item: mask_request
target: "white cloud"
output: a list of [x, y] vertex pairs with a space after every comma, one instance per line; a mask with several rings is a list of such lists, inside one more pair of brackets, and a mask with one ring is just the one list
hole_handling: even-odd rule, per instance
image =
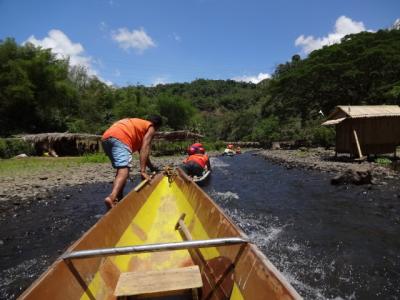
[[84, 50], [83, 46], [79, 43], [73, 43], [66, 34], [65, 34], [60, 30], [54, 29], [49, 31], [48, 36], [42, 39], [43, 40], [36, 39], [34, 35], [32, 35], [23, 43], [31, 43], [36, 46], [39, 46], [45, 49], [51, 49], [54, 54], [56, 54], [56, 57], [60, 59], [64, 59], [69, 57], [71, 66], [80, 65], [88, 69], [88, 75], [97, 75], [97, 73], [92, 67], [92, 57], [84, 55]]
[[295, 45], [301, 47], [303, 52], [307, 54], [326, 45], [331, 45], [336, 43], [340, 43], [341, 40], [345, 35], [358, 33], [367, 30], [362, 22], [357, 22], [345, 16], [340, 16], [336, 21], [334, 31], [326, 36], [322, 37], [315, 38], [314, 36], [306, 36], [302, 35], [298, 37], [295, 41]]
[[112, 81], [105, 79], [100, 76], [97, 76], [98, 79], [107, 85], [111, 87], [115, 85], [114, 84]]
[[391, 29], [395, 29], [399, 30], [400, 28], [400, 18], [397, 18], [391, 27]]
[[168, 83], [168, 78], [164, 76], [160, 76], [162, 77], [158, 77], [153, 80], [152, 86], [163, 85], [164, 85]]
[[271, 75], [267, 73], [259, 73], [258, 75], [248, 76], [240, 76], [232, 78], [232, 80], [237, 81], [246, 82], [250, 82], [256, 84], [265, 79], [270, 78], [271, 78]]
[[130, 48], [135, 49], [139, 53], [141, 53], [148, 48], [155, 47], [156, 45], [150, 36], [145, 32], [143, 28], [141, 28], [138, 30], [134, 30], [130, 31], [126, 28], [120, 28], [112, 34], [112, 38], [119, 43], [119, 46], [127, 51]]
[[54, 29], [49, 31], [48, 36], [42, 39], [43, 40], [36, 39], [34, 35], [31, 35], [24, 43], [28, 42], [33, 44], [33, 45], [42, 47], [44, 49], [51, 49], [58, 59], [65, 59], [69, 57], [70, 66], [75, 66], [79, 65], [85, 67], [89, 76], [95, 76], [101, 81], [110, 86], [114, 85], [112, 82], [101, 77], [98, 73], [93, 67], [93, 63], [94, 64], [102, 66], [102, 61], [92, 59], [92, 57], [84, 55], [84, 47], [79, 43], [75, 43], [71, 41], [67, 35], [60, 30]]

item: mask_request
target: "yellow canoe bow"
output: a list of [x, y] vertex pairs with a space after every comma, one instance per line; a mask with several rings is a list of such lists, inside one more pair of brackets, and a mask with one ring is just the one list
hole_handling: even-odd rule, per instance
[[276, 299], [302, 299], [285, 278], [247, 237], [224, 213], [213, 200], [178, 168], [155, 176], [152, 180], [133, 189], [126, 197], [104, 216], [76, 242], [58, 259], [21, 295], [20, 299], [202, 299], [216, 300], [223, 299], [239, 300]]

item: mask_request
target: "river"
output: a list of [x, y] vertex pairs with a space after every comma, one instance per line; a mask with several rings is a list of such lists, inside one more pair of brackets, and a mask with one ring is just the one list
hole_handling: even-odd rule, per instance
[[[321, 172], [285, 168], [249, 153], [230, 157], [212, 158], [213, 175], [204, 189], [249, 236], [273, 263], [288, 279], [302, 296], [307, 299], [400, 299], [400, 190], [398, 181], [392, 181], [383, 186], [333, 186], [329, 184], [330, 176]], [[0, 220], [0, 298], [12, 299], [19, 295], [72, 242], [100, 218], [104, 211], [102, 200], [110, 188], [108, 183], [70, 187], [52, 199], [44, 199], [32, 205], [15, 209], [9, 219]]]
[[319, 172], [285, 168], [248, 154], [231, 157], [219, 158], [214, 162], [215, 169], [210, 184], [205, 188], [208, 194], [219, 203], [261, 249], [265, 254], [290, 281], [303, 297], [309, 299], [400, 299], [400, 197], [399, 182], [394, 181], [384, 186], [330, 186], [330, 176]]

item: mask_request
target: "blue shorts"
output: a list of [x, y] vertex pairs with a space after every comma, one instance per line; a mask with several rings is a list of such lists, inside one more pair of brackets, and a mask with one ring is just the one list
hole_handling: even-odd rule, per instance
[[131, 167], [132, 153], [128, 146], [123, 143], [117, 139], [112, 137], [111, 137], [101, 142], [103, 143], [102, 144], [104, 151], [111, 161], [113, 167], [117, 169], [127, 167]]

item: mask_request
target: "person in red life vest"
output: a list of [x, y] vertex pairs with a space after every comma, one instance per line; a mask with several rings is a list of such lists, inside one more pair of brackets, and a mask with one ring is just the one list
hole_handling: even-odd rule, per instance
[[207, 154], [205, 154], [205, 149], [200, 143], [196, 143], [188, 148], [188, 157], [184, 161], [181, 167], [184, 171], [184, 172], [190, 176], [201, 176], [205, 170], [211, 170], [210, 160]]
[[116, 174], [111, 192], [104, 200], [108, 208], [112, 208], [118, 201], [122, 199], [123, 191], [129, 175], [129, 170], [133, 152], [139, 151], [140, 172], [143, 179], [151, 179], [146, 172], [146, 165], [152, 171], [156, 169], [152, 164], [149, 158], [151, 143], [156, 131], [162, 126], [162, 117], [154, 115], [147, 120], [136, 118], [128, 118], [117, 121], [109, 128], [105, 131], [102, 137], [102, 144], [104, 151], [111, 161], [112, 165], [116, 170]]

